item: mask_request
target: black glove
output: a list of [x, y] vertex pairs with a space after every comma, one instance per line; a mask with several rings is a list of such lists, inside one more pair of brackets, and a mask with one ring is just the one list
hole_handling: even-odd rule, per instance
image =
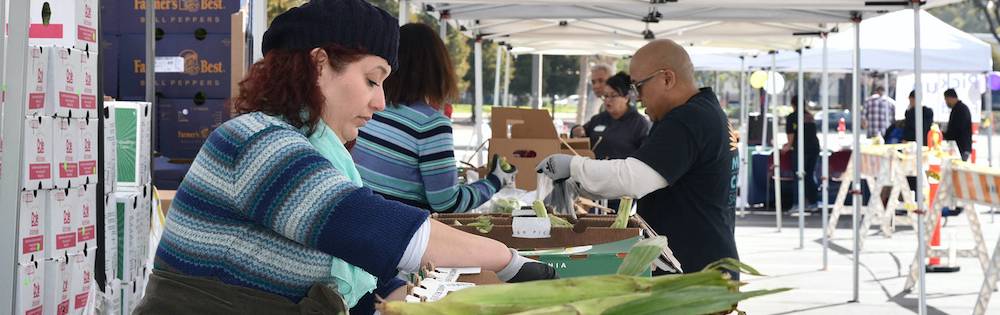
[[515, 250], [511, 249], [513, 256], [511, 260], [505, 268], [497, 273], [498, 277], [505, 282], [512, 283], [540, 280], [554, 279], [558, 279], [555, 269], [549, 265], [519, 255]]

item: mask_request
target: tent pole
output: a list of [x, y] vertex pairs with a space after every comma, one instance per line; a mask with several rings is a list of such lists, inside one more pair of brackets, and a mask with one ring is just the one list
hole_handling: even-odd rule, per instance
[[441, 13], [439, 20], [439, 35], [442, 40], [446, 45], [448, 40], [448, 36], [447, 27], [448, 27], [447, 22], [448, 17], [450, 14], [447, 9]]
[[861, 74], [860, 65], [860, 34], [861, 18], [860, 14], [856, 14], [852, 19], [854, 26], [854, 50], [852, 84], [852, 102], [851, 109], [853, 144], [852, 148], [853, 174], [852, 179], [853, 211], [852, 218], [853, 240], [853, 272], [852, 276], [853, 284], [853, 289], [852, 302], [859, 302], [859, 261], [860, 257], [859, 248], [860, 231], [858, 226], [859, 222], [861, 204], [862, 200], [860, 190], [861, 190], [860, 173], [860, 136], [859, 132], [860, 126], [859, 120], [860, 86], [860, 78]]
[[[477, 145], [483, 143], [484, 139], [482, 127], [483, 115], [482, 117], [483, 108], [483, 78], [482, 45], [482, 38], [477, 38], [474, 45], [474, 67], [475, 91], [474, 120], [473, 124], [475, 128], [474, 132]], [[483, 165], [485, 162], [482, 152], [476, 154], [478, 165]]]
[[989, 123], [987, 129], [987, 162], [990, 167], [994, 167], [993, 142], [993, 134], [994, 130], [993, 123], [993, 114], [992, 109], [993, 105], [992, 96], [992, 90], [989, 83], [989, 72], [983, 74], [984, 76], [986, 85], [985, 94], [986, 112], [987, 120]]
[[828, 141], [829, 123], [829, 98], [828, 75], [828, 59], [827, 40], [828, 34], [824, 32], [821, 36], [823, 44], [822, 49], [822, 71], [820, 93], [822, 111], [824, 116], [822, 129], [823, 137], [823, 148], [821, 157], [822, 161], [822, 182], [821, 186], [822, 198], [822, 210], [823, 237], [822, 241], [823, 245], [823, 270], [827, 270], [828, 266], [828, 254], [829, 240], [826, 232], [828, 223], [829, 198], [828, 194], [829, 174], [829, 157], [832, 151], [829, 150], [830, 146]]
[[503, 106], [505, 107], [510, 106], [510, 93], [509, 89], [510, 81], [510, 74], [511, 70], [510, 66], [511, 62], [511, 54], [510, 50], [506, 50], [505, 56], [504, 83], [504, 89]]
[[400, 27], [408, 23], [409, 11], [409, 0], [399, 0], [398, 13], [398, 20]]
[[[924, 219], [925, 221], [924, 211], [929, 209], [924, 209], [923, 182], [923, 176], [918, 175], [916, 178], [916, 202], [918, 206], [918, 219], [916, 224], [918, 228], [918, 259], [920, 266], [918, 266], [918, 284], [919, 288], [918, 299], [918, 315], [926, 315], [926, 305], [925, 270], [925, 246], [927, 245], [924, 241]], [[922, 106], [922, 51], [920, 33], [920, 17], [921, 7], [920, 0], [912, 0], [914, 19], [914, 65], [915, 87], [915, 126], [923, 126], [924, 120]], [[921, 132], [916, 132], [916, 150], [915, 165], [917, 170], [916, 174], [922, 174], [923, 170], [922, 159], [923, 159], [922, 148], [925, 135]]]
[[740, 192], [741, 197], [739, 201], [739, 215], [744, 216], [748, 203], [748, 177], [749, 172], [748, 167], [749, 156], [748, 147], [748, 139], [747, 134], [748, 130], [747, 123], [748, 119], [747, 115], [746, 81], [746, 67], [745, 56], [740, 56], [741, 66], [739, 83], [740, 103], [740, 132], [741, 146], [740, 150], [741, 154], [740, 179]]
[[[776, 70], [776, 58], [777, 50], [771, 54], [771, 73], [769, 73], [769, 77], [771, 85], [774, 90], [774, 97], [769, 97], [769, 101], [773, 117], [772, 122], [772, 151], [774, 163], [773, 179], [775, 189], [774, 193], [775, 197], [775, 211], [777, 232], [781, 232], [782, 224], [781, 182], [780, 174], [781, 172], [781, 163], [780, 159], [781, 153], [778, 144], [778, 107], [776, 103], [778, 94], [776, 80], [778, 73]], [[765, 89], [765, 94], [769, 93]], [[772, 77], [770, 74], [774, 74]]]
[[803, 63], [802, 56], [804, 47], [798, 50], [798, 80], [797, 103], [797, 132], [796, 137], [797, 165], [796, 176], [798, 179], [798, 212], [799, 216], [798, 220], [799, 226], [799, 249], [804, 249], [804, 228], [805, 224], [804, 215], [804, 209], [806, 204], [805, 185], [805, 171], [809, 166], [805, 165], [804, 154], [804, 118], [805, 114], [804, 103], [804, 90]]
[[495, 57], [496, 61], [494, 70], [495, 76], [494, 85], [493, 102], [493, 106], [496, 107], [500, 105], [500, 92], [501, 86], [500, 82], [501, 76], [501, 58], [503, 55], [503, 51], [502, 49], [503, 45], [497, 44]]
[[884, 95], [881, 96], [885, 97], [888, 97], [889, 91], [889, 83], [890, 85], [889, 76], [889, 71], [887, 71], [882, 75], [884, 75], [883, 82]]
[[541, 109], [543, 104], [542, 97], [542, 90], [543, 82], [542, 84], [543, 72], [543, 56], [540, 54], [532, 55], [532, 66], [533, 64], [532, 73], [532, 89], [534, 93], [534, 97], [535, 99], [532, 105], [532, 109]]

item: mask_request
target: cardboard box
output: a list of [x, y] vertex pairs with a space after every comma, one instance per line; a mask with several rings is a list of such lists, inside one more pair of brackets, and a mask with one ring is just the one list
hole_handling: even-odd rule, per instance
[[26, 263], [32, 261], [39, 261], [45, 258], [45, 228], [44, 224], [45, 220], [46, 205], [48, 201], [48, 191], [44, 190], [27, 190], [21, 192], [19, 213], [18, 234], [19, 240], [17, 244], [18, 248], [18, 263]]
[[43, 293], [47, 287], [45, 287], [45, 264], [37, 261], [32, 261], [22, 264], [18, 264], [17, 286], [16, 289], [15, 314], [20, 315], [42, 315], [44, 304]]
[[79, 115], [74, 117], [87, 118], [97, 118], [98, 97], [100, 93], [98, 91], [98, 55], [96, 51], [92, 52], [79, 51], [75, 57], [78, 62], [79, 76], [79, 80], [78, 84], [80, 101], [80, 108]]
[[79, 164], [78, 162], [80, 146], [80, 137], [78, 125], [78, 119], [56, 117], [53, 122], [53, 158], [52, 171], [54, 175], [53, 184], [54, 188], [61, 188], [76, 187], [80, 186], [82, 182], [79, 177]]
[[131, 281], [135, 279], [134, 269], [136, 254], [136, 248], [135, 239], [137, 220], [135, 217], [139, 206], [140, 199], [137, 192], [115, 192], [114, 197], [113, 217], [116, 219], [114, 223], [117, 234], [115, 237], [117, 256], [113, 265], [115, 269], [113, 273], [119, 279], [123, 281]]
[[159, 118], [157, 126], [158, 130], [157, 138], [158, 152], [165, 156], [175, 159], [193, 159], [197, 154], [212, 131], [227, 120], [228, 114], [226, 107], [226, 101], [221, 99], [209, 99], [200, 104], [192, 99], [160, 99], [157, 105]]
[[117, 137], [115, 111], [114, 106], [114, 102], [105, 102], [102, 112], [104, 116], [103, 133], [103, 147], [104, 159], [101, 166], [104, 173], [103, 179], [104, 181], [104, 193], [109, 194], [116, 190], [117, 182]]
[[103, 300], [103, 308], [97, 315], [115, 315], [122, 314], [122, 296], [123, 291], [121, 281], [108, 277], [103, 294], [99, 297]]
[[51, 59], [51, 54], [54, 49], [50, 47], [33, 46], [29, 46], [29, 68], [26, 74], [25, 82], [27, 86], [26, 105], [26, 115], [31, 116], [49, 116], [53, 115], [55, 111], [55, 107], [53, 103], [47, 102], [47, 90], [49, 83], [49, 63]]
[[23, 187], [29, 189], [48, 189], [53, 188], [53, 168], [53, 135], [52, 118], [45, 116], [39, 116], [26, 118], [25, 123], [23, 159]]
[[115, 194], [110, 193], [103, 196], [104, 208], [104, 231], [103, 235], [104, 239], [104, 263], [106, 279], [110, 281], [114, 279], [121, 279], [118, 266], [119, 256], [119, 224], [117, 204]]
[[[96, 0], [30, 0], [29, 35], [29, 45], [47, 45], [85, 50], [96, 45], [98, 36], [97, 27], [99, 10]], [[49, 17], [44, 17], [44, 11], [50, 12]]]
[[[537, 174], [532, 171], [542, 160], [550, 155], [559, 153], [573, 154], [569, 146], [564, 145], [557, 134], [548, 111], [542, 110], [511, 108], [493, 108], [491, 115], [490, 126], [492, 130], [492, 136], [489, 143], [489, 157], [498, 154], [507, 158], [507, 162], [519, 168], [515, 184], [517, 188], [530, 191], [535, 189], [537, 184]], [[572, 141], [576, 153], [582, 156], [593, 157], [593, 153], [578, 141]]]
[[[102, 76], [103, 80], [101, 89], [104, 95], [117, 99], [119, 95], [118, 92], [119, 60], [119, 50], [121, 49], [118, 35], [104, 35], [101, 40], [100, 53], [99, 57], [102, 58], [101, 71], [100, 75]], [[102, 1], [102, 6], [106, 3], [113, 3], [117, 1]], [[118, 20], [116, 19], [104, 19], [106, 25], [109, 20]], [[117, 34], [117, 32], [109, 32], [105, 29], [106, 34], [110, 33]]]
[[[156, 73], [156, 91], [167, 98], [176, 98], [191, 99], [199, 95], [205, 98], [225, 99], [230, 97], [230, 61], [231, 39], [229, 35], [209, 35], [200, 41], [192, 35], [187, 35], [166, 35], [156, 42], [156, 56], [161, 57], [170, 56], [184, 58], [184, 72], [174, 73]], [[146, 66], [143, 35], [123, 35], [121, 39], [121, 48], [119, 58], [119, 96], [126, 100], [145, 100], [145, 76]]]
[[50, 258], [61, 257], [69, 253], [78, 251], [77, 242], [77, 225], [74, 220], [73, 212], [80, 207], [77, 199], [78, 193], [74, 187], [67, 189], [57, 189], [49, 192], [49, 198], [44, 216], [46, 224], [46, 233], [44, 238], [45, 244], [44, 246], [46, 255]]
[[74, 213], [74, 220], [77, 226], [77, 239], [79, 250], [88, 250], [97, 246], [96, 230], [97, 224], [97, 218], [96, 214], [97, 208], [97, 193], [96, 184], [92, 184], [82, 186], [76, 190], [78, 204], [79, 206]]
[[[126, 4], [131, 4], [131, 1], [100, 1], [100, 15], [105, 17], [101, 22], [100, 28], [101, 34], [101, 39], [107, 38], [109, 34], [116, 34], [120, 33], [120, 18], [115, 15], [120, 14], [119, 9], [120, 6]], [[112, 17], [114, 18], [107, 18]]]
[[[563, 278], [586, 276], [615, 274], [632, 246], [639, 241], [641, 236], [628, 239], [606, 243], [565, 248], [527, 251], [518, 251], [522, 255], [543, 262], [555, 268], [558, 275]], [[647, 270], [645, 275], [651, 275], [651, 270]]]
[[94, 248], [71, 256], [70, 267], [71, 272], [70, 295], [72, 303], [72, 312], [75, 314], [83, 314], [90, 298], [91, 290], [91, 284], [94, 278], [94, 263], [96, 256], [96, 248]]
[[[230, 15], [240, 9], [245, 0], [200, 0], [198, 1], [155, 1], [155, 26], [168, 35], [179, 34], [192, 34], [197, 30], [202, 29], [211, 34], [217, 33], [221, 34], [229, 32]], [[119, 5], [121, 31], [129, 33], [141, 33], [145, 28], [145, 1], [136, 0], [124, 1]]]
[[46, 98], [45, 102], [54, 106], [55, 115], [59, 117], [80, 117], [80, 112], [79, 77], [79, 56], [82, 51], [66, 48], [56, 48], [50, 53], [48, 83], [46, 90]]
[[71, 307], [70, 295], [71, 293], [71, 269], [65, 256], [44, 261], [45, 276], [43, 299], [44, 302], [43, 313], [47, 315], [62, 315], [69, 314]]
[[98, 181], [97, 171], [98, 173], [98, 127], [99, 121], [95, 118], [93, 119], [77, 119], [77, 126], [80, 143], [78, 162], [78, 176], [82, 184], [96, 184]]
[[117, 182], [116, 190], [123, 189], [130, 189], [135, 190], [149, 182], [149, 155], [151, 150], [149, 134], [150, 123], [150, 104], [146, 102], [113, 102], [115, 114], [115, 121], [117, 173]]

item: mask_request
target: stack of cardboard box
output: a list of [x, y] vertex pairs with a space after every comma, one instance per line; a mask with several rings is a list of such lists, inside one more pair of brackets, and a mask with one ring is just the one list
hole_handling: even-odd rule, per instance
[[29, 46], [18, 48], [28, 50], [28, 70], [24, 79], [27, 86], [25, 105], [24, 143], [17, 244], [18, 280], [16, 314], [53, 314], [82, 313], [93, 306], [90, 302], [94, 297], [91, 288], [97, 245], [96, 205], [98, 180], [97, 171], [97, 103], [98, 13], [97, 0], [59, 1], [30, 0]]

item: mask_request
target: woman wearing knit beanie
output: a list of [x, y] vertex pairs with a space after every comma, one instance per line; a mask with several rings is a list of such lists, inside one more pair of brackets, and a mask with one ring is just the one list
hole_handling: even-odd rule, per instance
[[428, 218], [428, 211], [385, 199], [364, 186], [344, 144], [357, 138], [359, 129], [386, 107], [382, 84], [396, 67], [398, 23], [394, 17], [362, 0], [313, 0], [276, 17], [265, 34], [262, 46], [264, 58], [253, 65], [232, 102], [243, 114], [223, 124], [210, 135], [180, 187], [170, 209], [145, 296], [135, 313], [144, 314], [335, 314], [348, 308], [355, 314], [372, 314], [376, 295], [392, 300], [405, 296], [404, 282], [395, 277], [399, 272], [413, 272], [426, 262], [441, 266], [478, 266], [496, 272], [501, 279], [510, 282], [555, 278], [552, 267], [520, 256], [499, 242], [456, 230]]

